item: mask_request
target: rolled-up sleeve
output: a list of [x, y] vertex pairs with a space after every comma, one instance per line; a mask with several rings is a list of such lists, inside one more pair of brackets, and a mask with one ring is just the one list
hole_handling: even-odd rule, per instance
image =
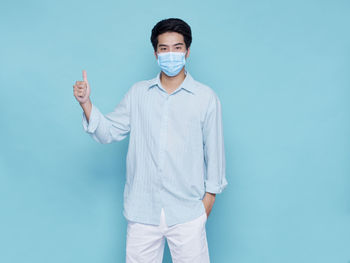
[[86, 116], [84, 112], [82, 114], [82, 123], [84, 131], [90, 134], [94, 140], [102, 144], [106, 144], [115, 141], [120, 141], [127, 137], [130, 131], [130, 114], [131, 92], [131, 88], [124, 96], [121, 102], [115, 107], [113, 111], [105, 115], [102, 114], [97, 107], [93, 103], [88, 123]]
[[217, 194], [222, 192], [228, 183], [226, 179], [225, 168], [225, 154], [223, 132], [222, 116], [221, 105], [220, 101], [217, 95], [213, 94], [209, 103], [208, 109], [205, 118], [203, 128], [204, 157], [206, 166], [205, 185], [206, 192], [213, 193]]

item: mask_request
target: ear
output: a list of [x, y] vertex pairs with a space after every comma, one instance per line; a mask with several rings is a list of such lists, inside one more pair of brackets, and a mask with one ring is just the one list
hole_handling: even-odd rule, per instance
[[154, 51], [155, 58], [158, 59], [157, 53], [158, 52]]
[[185, 58], [187, 59], [189, 56], [190, 52], [190, 48], [188, 48], [187, 51]]

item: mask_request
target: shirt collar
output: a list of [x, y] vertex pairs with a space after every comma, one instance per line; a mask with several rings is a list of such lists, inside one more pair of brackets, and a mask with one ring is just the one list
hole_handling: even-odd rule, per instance
[[[185, 68], [185, 73], [186, 75], [184, 81], [181, 83], [180, 87], [194, 94], [194, 87], [195, 85], [194, 80], [187, 70]], [[150, 80], [148, 90], [153, 87], [156, 86], [161, 87], [160, 78], [160, 76], [161, 72], [159, 72], [156, 77]]]

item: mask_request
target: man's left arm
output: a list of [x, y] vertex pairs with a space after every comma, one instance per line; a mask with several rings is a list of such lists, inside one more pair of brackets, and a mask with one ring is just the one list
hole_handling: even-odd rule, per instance
[[216, 194], [221, 193], [228, 184], [225, 173], [225, 154], [223, 132], [222, 115], [221, 104], [219, 99], [215, 93], [212, 97], [208, 107], [203, 126], [204, 157], [206, 166], [205, 189], [206, 193], [202, 201], [203, 201], [208, 217], [215, 201]]

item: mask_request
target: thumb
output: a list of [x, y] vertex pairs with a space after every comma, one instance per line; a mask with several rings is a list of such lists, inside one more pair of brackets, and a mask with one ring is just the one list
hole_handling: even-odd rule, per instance
[[87, 81], [85, 82], [89, 81], [87, 79], [87, 74], [85, 70], [83, 70], [83, 81]]

